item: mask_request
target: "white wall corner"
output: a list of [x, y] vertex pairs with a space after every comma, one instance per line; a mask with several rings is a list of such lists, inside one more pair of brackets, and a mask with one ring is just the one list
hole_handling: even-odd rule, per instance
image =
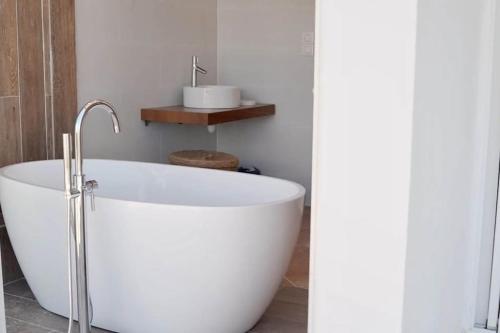
[[465, 324], [486, 322], [488, 313], [489, 288], [491, 275], [493, 239], [493, 224], [496, 208], [496, 183], [491, 185], [490, 181], [498, 175], [498, 152], [499, 146], [494, 133], [500, 131], [500, 126], [494, 116], [493, 93], [494, 82], [495, 64], [495, 42], [499, 40], [496, 34], [497, 7], [495, 0], [484, 0], [482, 16], [482, 31], [480, 43], [478, 65], [479, 69], [478, 76], [477, 106], [478, 110], [477, 125], [477, 139], [480, 147], [475, 158], [478, 162], [475, 177], [476, 190], [478, 194], [475, 198], [475, 209], [472, 217], [473, 221], [479, 221], [475, 225], [470, 253], [471, 271], [470, 285], [468, 286], [470, 303], [466, 309]]
[[317, 43], [316, 56], [313, 188], [312, 249], [309, 329], [310, 333], [337, 332], [366, 332], [366, 325], [355, 325], [360, 322], [369, 323], [371, 332], [400, 333], [402, 327], [411, 160], [414, 99], [417, 1], [386, 0], [382, 1], [317, 0]]

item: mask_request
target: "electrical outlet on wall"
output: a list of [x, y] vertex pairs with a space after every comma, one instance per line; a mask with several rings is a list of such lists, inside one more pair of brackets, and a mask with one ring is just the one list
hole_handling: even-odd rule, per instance
[[301, 44], [301, 55], [306, 56], [313, 56], [314, 54], [314, 32], [304, 32], [302, 33]]
[[302, 35], [302, 43], [314, 44], [314, 32], [303, 32]]
[[306, 56], [314, 56], [314, 44], [302, 44], [301, 49], [301, 55]]

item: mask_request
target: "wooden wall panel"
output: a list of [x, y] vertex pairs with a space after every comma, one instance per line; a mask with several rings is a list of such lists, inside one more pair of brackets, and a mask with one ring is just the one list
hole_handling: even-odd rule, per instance
[[[22, 161], [21, 148], [20, 120], [19, 118], [19, 98], [15, 96], [13, 97], [0, 97], [0, 167], [1, 167]], [[12, 248], [2, 216], [0, 207], [0, 249], [2, 256], [1, 260], [2, 268], [2, 278], [4, 283], [13, 281], [23, 276], [18, 264]]]
[[0, 167], [20, 162], [22, 160], [21, 151], [20, 118], [19, 120], [19, 97], [0, 97], [0, 144]]
[[47, 158], [51, 159], [55, 158], [54, 149], [53, 120], [52, 97], [52, 69], [52, 54], [51, 33], [50, 0], [42, 0], [42, 17], [43, 39], [43, 47], [44, 67], [45, 69], [44, 74], [45, 96], [45, 114], [46, 134]]
[[52, 105], [54, 112], [55, 154], [56, 158], [62, 158], [62, 133], [68, 132], [72, 132], [77, 112], [76, 64], [75, 22], [75, 4], [73, 0], [51, 0], [51, 10], [52, 52], [54, 68], [53, 73], [53, 92]]
[[[76, 91], [75, 18], [74, 0], [0, 0], [0, 167], [18, 162], [54, 158], [55, 152], [61, 157], [60, 133], [71, 130], [77, 112]], [[0, 207], [0, 245], [2, 253], [3, 282], [9, 282], [22, 276], [2, 221]]]
[[47, 159], [45, 112], [44, 65], [43, 50], [42, 7], [40, 1], [26, 0], [17, 0], [18, 24], [18, 43], [19, 65], [20, 94], [23, 155], [23, 161], [29, 161]]
[[0, 249], [2, 256], [2, 268], [3, 282], [6, 283], [11, 282], [23, 277], [23, 274], [20, 268], [16, 257], [12, 249], [12, 245], [11, 245], [5, 225], [0, 226]]
[[17, 47], [17, 31], [16, 0], [0, 0], [0, 97], [9, 96], [18, 96], [18, 84]]

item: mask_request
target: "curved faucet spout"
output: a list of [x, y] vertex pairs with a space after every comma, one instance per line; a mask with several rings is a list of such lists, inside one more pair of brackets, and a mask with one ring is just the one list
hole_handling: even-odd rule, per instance
[[84, 120], [87, 114], [91, 111], [95, 109], [101, 109], [105, 111], [111, 116], [113, 127], [115, 133], [120, 133], [120, 128], [119, 121], [114, 108], [111, 104], [105, 101], [101, 100], [93, 100], [84, 105], [80, 111], [77, 117], [75, 125], [75, 152], [76, 176], [82, 176], [82, 166], [83, 162], [82, 155], [82, 141], [81, 132]]
[[107, 112], [111, 116], [115, 133], [120, 133], [120, 128], [119, 121], [117, 117], [115, 109], [110, 103], [103, 100], [93, 100], [84, 105], [80, 111], [76, 120], [75, 127], [75, 132], [80, 132], [83, 124], [83, 120], [90, 111], [97, 107], [99, 107]]

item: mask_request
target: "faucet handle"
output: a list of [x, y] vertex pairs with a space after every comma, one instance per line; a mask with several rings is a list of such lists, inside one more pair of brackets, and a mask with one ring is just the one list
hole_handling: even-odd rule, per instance
[[95, 180], [90, 180], [85, 182], [85, 191], [90, 197], [91, 206], [91, 210], [94, 211], [96, 210], [95, 205], [95, 195], [94, 190], [97, 190], [98, 188], [98, 182]]
[[192, 66], [194, 71], [199, 72], [203, 74], [207, 74], [207, 71], [203, 68], [198, 65], [199, 61], [197, 60], [199, 59], [198, 56], [193, 56], [192, 59]]

